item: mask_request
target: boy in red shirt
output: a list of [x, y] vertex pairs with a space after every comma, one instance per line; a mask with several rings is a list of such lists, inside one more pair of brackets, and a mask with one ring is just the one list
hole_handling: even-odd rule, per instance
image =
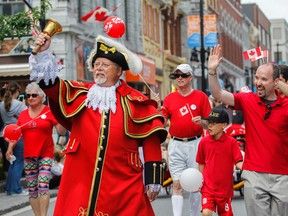
[[199, 144], [196, 160], [199, 165], [199, 170], [203, 173], [204, 181], [201, 191], [202, 195], [202, 216], [212, 216], [214, 210], [215, 213], [217, 208], [218, 215], [224, 216], [232, 216], [233, 214], [231, 204], [231, 199], [233, 196], [233, 177], [234, 163], [237, 169], [242, 169], [243, 158], [236, 140], [232, 137], [229, 136], [223, 131], [229, 122], [229, 118], [227, 112], [220, 107], [214, 107], [208, 118], [208, 127], [209, 135], [201, 140]]

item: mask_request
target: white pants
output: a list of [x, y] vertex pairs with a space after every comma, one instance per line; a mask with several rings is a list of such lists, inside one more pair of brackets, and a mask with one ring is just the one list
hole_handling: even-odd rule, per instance
[[[200, 143], [201, 138], [196, 139], [188, 142], [179, 141], [172, 138], [169, 143], [168, 146], [169, 165], [169, 169], [171, 176], [173, 180], [179, 180], [182, 173], [185, 169], [190, 168], [194, 168], [198, 170], [198, 164], [196, 161], [196, 157], [198, 149], [199, 141]], [[190, 204], [190, 216], [196, 216], [201, 215], [201, 193], [199, 192], [197, 193], [190, 193], [190, 198], [189, 196]]]

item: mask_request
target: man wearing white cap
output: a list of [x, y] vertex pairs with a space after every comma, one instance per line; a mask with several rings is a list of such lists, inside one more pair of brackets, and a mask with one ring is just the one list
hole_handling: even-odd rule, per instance
[[[157, 111], [157, 102], [149, 100], [143, 94], [128, 86], [125, 81], [120, 79], [123, 70], [130, 70], [135, 74], [139, 74], [142, 69], [141, 60], [123, 45], [111, 39], [100, 36], [96, 37], [96, 45], [87, 62], [89, 69], [93, 71], [94, 83], [88, 83], [63, 80], [59, 78], [59, 65], [48, 50], [51, 40], [49, 36], [40, 33], [34, 44], [42, 46], [39, 54], [30, 57], [29, 62], [32, 69], [31, 78], [40, 81], [40, 85], [49, 97], [49, 102], [54, 115], [60, 123], [72, 132], [65, 151], [66, 156], [65, 163], [54, 213], [55, 216], [72, 215], [125, 215], [150, 216], [154, 215], [150, 202], [154, 200], [160, 191], [163, 178], [163, 169], [160, 144], [166, 139], [167, 133], [163, 127], [164, 119]], [[142, 145], [145, 161], [144, 166], [139, 158], [138, 147]], [[142, 174], [144, 169], [145, 177], [145, 186], [144, 188]]]
[[[201, 91], [193, 89], [191, 85], [193, 77], [193, 71], [189, 64], [179, 64], [176, 68], [169, 76], [171, 79], [175, 79], [177, 87], [177, 91], [169, 94], [163, 101], [162, 113], [166, 120], [166, 122], [170, 119], [170, 125], [169, 132], [172, 138], [171, 139], [168, 146], [169, 162], [169, 170], [173, 181], [172, 206], [174, 216], [181, 216], [183, 207], [183, 190], [179, 182], [180, 176], [183, 171], [188, 168], [194, 168], [198, 169], [198, 165], [196, 162], [196, 156], [203, 129], [207, 127], [207, 122], [201, 119], [203, 117], [205, 118], [209, 116], [211, 108], [207, 95]], [[201, 207], [201, 197], [200, 192], [190, 194], [190, 204], [191, 202], [190, 215], [193, 216], [200, 215]]]

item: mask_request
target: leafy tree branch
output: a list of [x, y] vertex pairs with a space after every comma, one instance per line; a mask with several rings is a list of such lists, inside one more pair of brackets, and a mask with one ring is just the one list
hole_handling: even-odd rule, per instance
[[41, 4], [40, 7], [35, 7], [33, 8], [29, 11], [23, 11], [13, 15], [6, 15], [0, 14], [0, 43], [2, 43], [3, 42], [5, 38], [20, 38], [24, 36], [31, 35], [31, 27], [35, 27], [40, 31], [39, 21], [42, 19], [45, 19], [45, 15], [50, 8], [52, 8], [52, 6], [49, 0], [41, 0]]

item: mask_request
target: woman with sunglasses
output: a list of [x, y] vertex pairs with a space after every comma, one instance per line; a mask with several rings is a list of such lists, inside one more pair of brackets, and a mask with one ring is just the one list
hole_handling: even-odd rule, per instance
[[[37, 83], [33, 82], [26, 86], [26, 96], [28, 108], [21, 113], [18, 119], [18, 124], [21, 129], [24, 145], [24, 166], [27, 184], [29, 189], [29, 201], [33, 211], [36, 216], [42, 216], [47, 214], [48, 207], [50, 198], [49, 193], [49, 182], [51, 178], [51, 169], [54, 153], [54, 144], [52, 134], [54, 125], [59, 134], [65, 134], [66, 130], [56, 121], [48, 106], [43, 104], [45, 100], [45, 94], [41, 88], [39, 87]], [[8, 152], [12, 152], [11, 146], [9, 144]]]

